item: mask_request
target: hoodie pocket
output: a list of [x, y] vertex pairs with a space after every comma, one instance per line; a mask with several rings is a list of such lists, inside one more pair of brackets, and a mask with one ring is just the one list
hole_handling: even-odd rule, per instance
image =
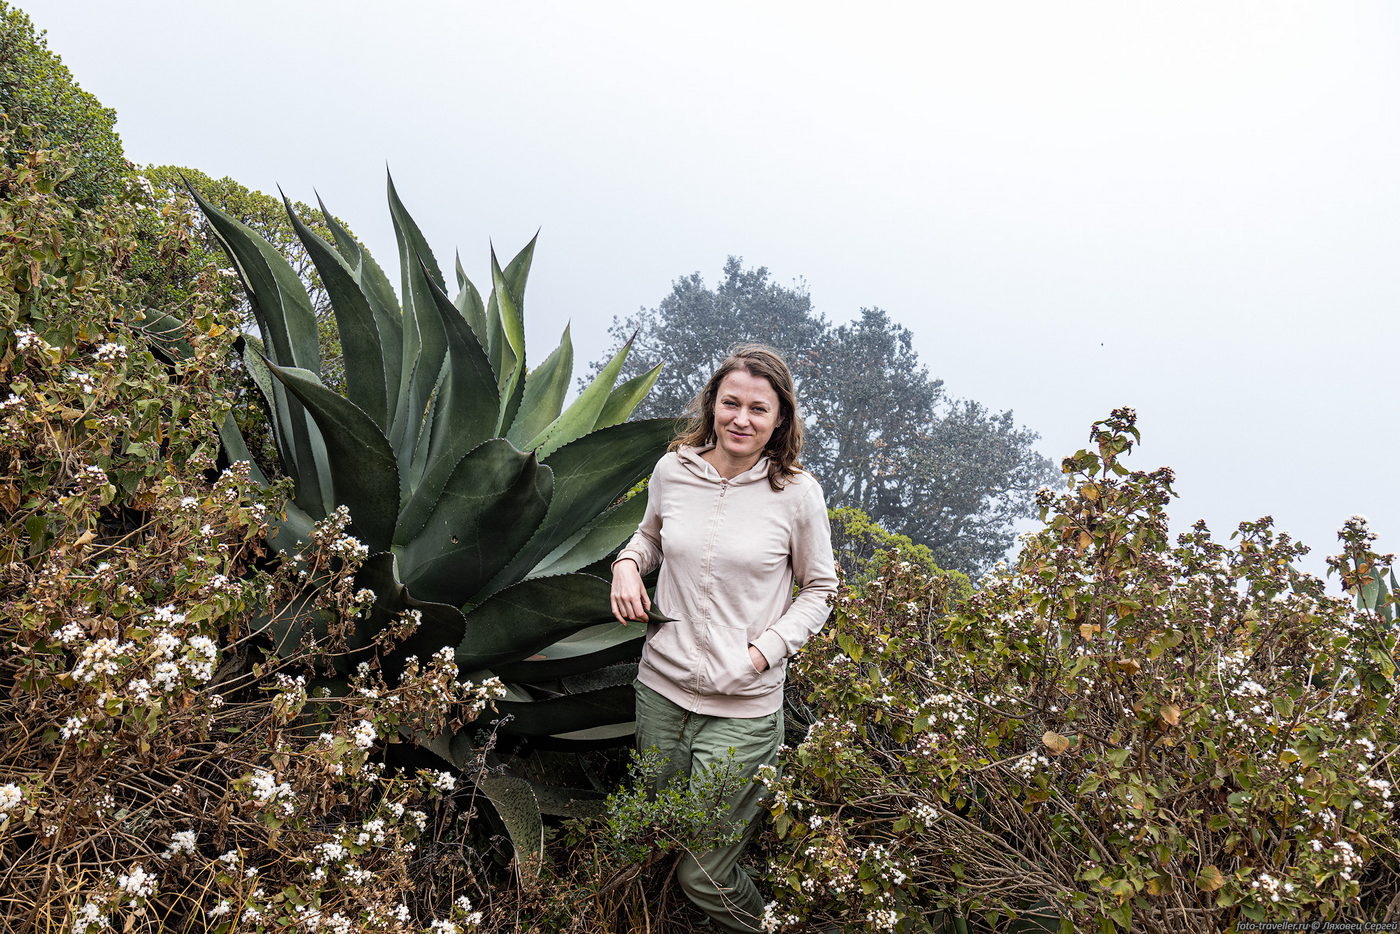
[[705, 659], [705, 672], [714, 694], [739, 697], [765, 695], [774, 689], [781, 680], [782, 675], [780, 665], [759, 673], [755, 668], [748, 652], [749, 641], [747, 629], [713, 626], [708, 630], [709, 642]]

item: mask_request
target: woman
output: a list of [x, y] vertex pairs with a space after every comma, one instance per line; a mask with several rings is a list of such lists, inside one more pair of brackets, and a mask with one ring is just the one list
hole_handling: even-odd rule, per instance
[[649, 625], [636, 684], [639, 749], [657, 748], [668, 764], [658, 783], [695, 777], [733, 757], [742, 769], [740, 789], [728, 800], [728, 817], [744, 829], [739, 842], [700, 854], [686, 854], [676, 872], [685, 894], [725, 931], [757, 932], [764, 902], [737, 862], [761, 809], [762, 785], [749, 781], [761, 766], [775, 764], [783, 733], [783, 686], [786, 663], [824, 623], [837, 587], [823, 490], [797, 463], [804, 435], [791, 374], [781, 357], [770, 348], [748, 344], [735, 349], [712, 376], [693, 404], [693, 421], [654, 469], [642, 524], [613, 564], [612, 607], [618, 621], [645, 620], [650, 604], [642, 577], [659, 566], [655, 602], [671, 622]]

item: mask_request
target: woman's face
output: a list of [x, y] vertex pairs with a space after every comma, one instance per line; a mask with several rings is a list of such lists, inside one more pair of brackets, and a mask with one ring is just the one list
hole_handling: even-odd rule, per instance
[[739, 461], [756, 461], [763, 451], [779, 422], [780, 410], [777, 394], [772, 385], [766, 378], [754, 375], [741, 367], [727, 374], [720, 383], [716, 396], [713, 427], [717, 448], [731, 459]]

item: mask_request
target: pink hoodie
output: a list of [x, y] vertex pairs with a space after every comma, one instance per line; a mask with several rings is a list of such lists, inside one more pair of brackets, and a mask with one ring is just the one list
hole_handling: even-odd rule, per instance
[[[644, 575], [660, 565], [655, 595], [656, 609], [674, 621], [649, 625], [638, 680], [689, 711], [716, 716], [751, 718], [771, 714], [782, 705], [786, 662], [825, 624], [837, 585], [823, 490], [809, 473], [801, 473], [779, 492], [772, 491], [767, 479], [768, 459], [762, 458], [746, 472], [726, 481], [700, 454], [708, 448], [683, 447], [659, 460], [649, 484], [647, 509], [639, 529], [617, 557], [634, 559]], [[758, 673], [749, 657], [748, 645], [758, 647], [771, 667]], [[801, 590], [793, 599], [794, 581]]]

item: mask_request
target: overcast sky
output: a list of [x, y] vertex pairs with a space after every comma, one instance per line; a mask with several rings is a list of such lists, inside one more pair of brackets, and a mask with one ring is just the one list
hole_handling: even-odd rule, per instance
[[1202, 516], [1223, 539], [1239, 521], [1267, 514], [1315, 548], [1308, 568], [1320, 573], [1346, 517], [1364, 513], [1393, 551], [1400, 540], [1400, 7], [1387, 3], [1210, 3], [648, 2], [172, 2], [20, 0], [82, 85], [116, 110], [129, 159], [191, 166], [309, 202], [315, 188], [389, 266], [396, 251], [383, 195], [385, 163], [445, 267], [457, 247], [476, 281], [486, 278], [488, 238], [511, 253], [542, 227], [527, 303], [530, 342], [539, 361], [571, 319], [579, 365], [601, 354], [610, 317], [659, 302], [675, 277], [698, 270], [713, 283], [729, 253], [770, 269], [776, 282], [807, 281], [816, 309], [840, 322], [875, 304], [912, 330], [921, 357], [952, 393], [1016, 412], [1055, 460], [1083, 445], [1089, 424], [1122, 403], [1136, 406], [1145, 440], [1134, 466], [1173, 465], [1178, 475], [1177, 529]]

